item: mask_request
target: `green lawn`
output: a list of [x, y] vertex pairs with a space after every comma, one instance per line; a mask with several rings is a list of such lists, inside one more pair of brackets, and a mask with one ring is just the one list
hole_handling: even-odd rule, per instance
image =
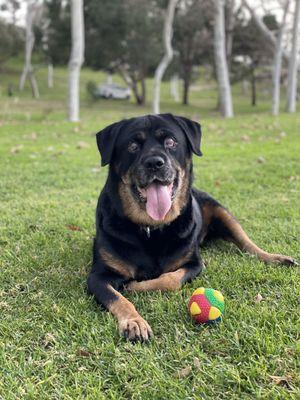
[[[94, 232], [94, 214], [98, 195], [106, 177], [107, 168], [100, 168], [94, 133], [109, 123], [124, 117], [149, 112], [150, 107], [138, 108], [132, 103], [107, 101], [91, 102], [85, 94], [84, 84], [91, 79], [102, 81], [104, 74], [84, 70], [82, 76], [82, 122], [74, 125], [65, 121], [66, 70], [56, 70], [56, 88], [50, 92], [45, 85], [45, 69], [40, 69], [38, 73], [42, 96], [39, 102], [31, 99], [29, 89], [11, 98], [6, 97], [6, 83], [17, 82], [19, 67], [12, 66], [0, 78], [0, 189], [0, 399], [8, 400], [15, 399], [169, 399], [300, 399], [300, 374], [299, 310], [300, 292], [299, 268], [268, 266], [240, 252], [230, 244], [218, 242], [202, 250], [207, 268], [203, 275], [174, 293], [146, 293], [127, 295], [153, 328], [155, 336], [148, 345], [131, 345], [118, 336], [116, 321], [110, 314], [101, 310], [85, 291], [87, 273], [91, 265], [91, 249]], [[300, 113], [273, 118], [268, 115], [269, 101], [261, 96], [255, 115], [248, 105], [250, 99], [241, 97], [239, 86], [234, 89], [237, 117], [227, 121], [220, 119], [214, 110], [216, 95], [213, 83], [200, 83], [192, 93], [190, 106], [184, 107], [172, 103], [168, 91], [168, 85], [164, 83], [162, 109], [202, 120], [204, 158], [195, 160], [195, 185], [216, 197], [237, 216], [253, 239], [266, 250], [283, 253], [299, 258], [300, 213], [299, 208], [299, 139]], [[187, 314], [187, 303], [193, 290], [201, 285], [221, 290], [225, 297], [226, 309], [224, 321], [216, 327], [195, 326]], [[259, 293], [263, 301], [255, 301]]]

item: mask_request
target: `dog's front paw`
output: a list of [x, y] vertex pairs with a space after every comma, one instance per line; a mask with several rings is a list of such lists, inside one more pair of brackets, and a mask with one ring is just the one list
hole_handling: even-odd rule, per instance
[[120, 334], [124, 336], [127, 339], [132, 342], [147, 342], [153, 335], [152, 329], [149, 325], [146, 320], [145, 320], [141, 316], [126, 318], [119, 322], [119, 328]]
[[298, 262], [293, 258], [289, 256], [278, 254], [270, 254], [270, 262], [272, 263], [285, 265], [290, 266], [297, 266], [298, 264]]
[[124, 286], [124, 290], [129, 291], [139, 291], [141, 284], [141, 282], [135, 281], [131, 281], [126, 285]]

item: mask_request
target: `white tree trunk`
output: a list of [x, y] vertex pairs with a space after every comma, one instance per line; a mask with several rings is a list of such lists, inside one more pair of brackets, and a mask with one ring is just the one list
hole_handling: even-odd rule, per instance
[[160, 111], [160, 91], [161, 81], [164, 74], [173, 57], [172, 41], [173, 29], [172, 29], [174, 17], [175, 10], [178, 0], [169, 0], [169, 2], [165, 17], [163, 34], [163, 38], [165, 53], [157, 68], [155, 72], [154, 81], [153, 101], [152, 105], [154, 114], [158, 114]]
[[233, 117], [233, 111], [231, 91], [228, 70], [226, 55], [225, 33], [224, 12], [224, 0], [214, 0], [215, 8], [214, 35], [214, 45], [215, 61], [217, 76], [219, 95], [220, 107], [222, 115], [227, 118]]
[[31, 58], [34, 45], [35, 39], [33, 31], [33, 23], [35, 15], [37, 11], [37, 1], [33, 0], [28, 3], [27, 7], [26, 20], [26, 28], [25, 51], [25, 58], [23, 71], [20, 80], [19, 86], [19, 90], [22, 91], [24, 87], [27, 76], [28, 76], [31, 85], [32, 93], [35, 98], [39, 98], [39, 92], [37, 82], [35, 78], [33, 68], [31, 62]]
[[291, 54], [289, 62], [288, 73], [287, 99], [286, 110], [288, 112], [296, 112], [297, 88], [297, 59], [299, 48], [298, 49], [299, 39], [299, 27], [300, 5], [300, 0], [295, 0], [295, 7], [293, 27], [293, 33]]
[[280, 88], [281, 68], [282, 62], [283, 40], [283, 36], [285, 28], [286, 19], [288, 11], [290, 0], [286, 0], [284, 7], [282, 20], [280, 28], [278, 34], [274, 58], [272, 76], [273, 87], [272, 100], [272, 115], [278, 115], [279, 111], [280, 103]]
[[71, 0], [71, 33], [72, 45], [70, 58], [69, 65], [69, 78], [68, 117], [69, 121], [75, 122], [79, 121], [79, 113], [80, 93], [79, 88], [80, 70], [84, 60], [84, 28], [83, 5], [83, 0]]
[[47, 80], [48, 88], [50, 88], [50, 89], [54, 87], [54, 80], [53, 76], [54, 74], [53, 69], [53, 65], [54, 64], [50, 63], [48, 65], [48, 71]]
[[[256, 25], [259, 30], [269, 44], [273, 52], [275, 53], [275, 51], [277, 43], [275, 35], [270, 31], [263, 21], [256, 13], [254, 6], [250, 6], [249, 1], [250, 0], [242, 0], [243, 3], [246, 7], [250, 13], [252, 18]], [[282, 56], [288, 63], [289, 59], [289, 56], [288, 52], [284, 49], [282, 49]]]
[[109, 72], [107, 75], [106, 83], [108, 84], [112, 84], [113, 82], [113, 78], [111, 73]]
[[174, 100], [174, 101], [178, 103], [180, 101], [179, 94], [178, 76], [177, 74], [173, 74], [170, 80], [170, 93]]

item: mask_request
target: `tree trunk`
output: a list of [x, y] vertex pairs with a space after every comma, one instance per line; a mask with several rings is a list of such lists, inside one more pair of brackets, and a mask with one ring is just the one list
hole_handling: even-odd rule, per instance
[[289, 62], [288, 73], [287, 101], [286, 108], [286, 112], [296, 112], [297, 88], [297, 61], [299, 37], [299, 27], [300, 5], [300, 0], [296, 0], [293, 27], [293, 33], [291, 54]]
[[[146, 88], [145, 79], [143, 76], [140, 81], [134, 80], [136, 79], [131, 78], [131, 82], [130, 86], [135, 98], [136, 102], [137, 105], [140, 106], [145, 105], [146, 97]], [[139, 88], [139, 81], [140, 83], [140, 91]]]
[[135, 76], [131, 76], [123, 64], [120, 63], [116, 66], [119, 72], [125, 83], [129, 86], [132, 91], [136, 101], [137, 106], [138, 105], [144, 105], [146, 100], [146, 90], [145, 79], [143, 76], [141, 79], [141, 94], [139, 94], [138, 83], [138, 82]]
[[146, 86], [145, 79], [146, 78], [142, 77], [141, 82], [141, 105], [145, 105], [146, 97]]
[[256, 91], [256, 82], [255, 67], [252, 67], [251, 72], [251, 104], [252, 106], [256, 106], [256, 98], [257, 100]]
[[39, 92], [37, 82], [34, 75], [34, 71], [31, 62], [31, 58], [34, 45], [35, 39], [33, 31], [33, 25], [34, 15], [37, 9], [37, 4], [35, 0], [28, 2], [26, 17], [26, 28], [25, 51], [25, 59], [23, 71], [20, 79], [19, 88], [21, 92], [24, 88], [25, 82], [28, 75], [32, 91], [32, 93], [34, 98], [39, 98]]
[[188, 78], [186, 76], [183, 80], [183, 97], [182, 104], [184, 105], [188, 105], [189, 103], [189, 92], [190, 82]]
[[231, 91], [226, 57], [225, 40], [224, 12], [224, 0], [214, 0], [215, 8], [214, 36], [214, 42], [215, 62], [216, 68], [220, 102], [221, 112], [224, 117], [228, 118], [233, 116], [233, 112]]
[[173, 57], [172, 41], [173, 29], [172, 29], [175, 11], [178, 0], [169, 0], [169, 2], [165, 17], [164, 25], [163, 36], [164, 47], [165, 53], [157, 68], [155, 72], [154, 81], [153, 100], [152, 107], [154, 115], [160, 113], [160, 89], [162, 78], [165, 72]]
[[106, 83], [110, 85], [113, 83], [113, 79], [112, 74], [110, 71], [107, 75]]
[[290, 1], [286, 0], [283, 12], [283, 16], [280, 28], [278, 34], [275, 52], [274, 56], [272, 76], [273, 89], [272, 98], [272, 115], [278, 115], [279, 111], [280, 103], [280, 87], [281, 69], [282, 61], [283, 41], [283, 37], [286, 20], [287, 15]]
[[53, 74], [53, 65], [54, 64], [50, 63], [48, 65], [48, 71], [47, 80], [48, 88], [52, 89], [54, 85]]
[[83, 5], [83, 0], [71, 0], [71, 33], [72, 45], [70, 58], [69, 65], [69, 80], [68, 117], [69, 121], [75, 122], [79, 121], [79, 112], [80, 94], [79, 88], [80, 70], [84, 60], [84, 28]]
[[170, 80], [170, 93], [175, 102], [179, 103], [179, 97], [178, 80], [178, 75], [176, 74], [172, 75], [172, 76]]

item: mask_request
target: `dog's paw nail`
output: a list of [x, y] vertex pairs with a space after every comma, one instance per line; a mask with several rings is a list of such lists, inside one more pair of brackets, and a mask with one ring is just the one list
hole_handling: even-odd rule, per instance
[[120, 332], [125, 338], [126, 339], [133, 343], [135, 343], [139, 342], [144, 343], [148, 341], [153, 335], [152, 331], [149, 325], [142, 317], [138, 316], [139, 317], [129, 318], [127, 319], [122, 321], [120, 325]]

